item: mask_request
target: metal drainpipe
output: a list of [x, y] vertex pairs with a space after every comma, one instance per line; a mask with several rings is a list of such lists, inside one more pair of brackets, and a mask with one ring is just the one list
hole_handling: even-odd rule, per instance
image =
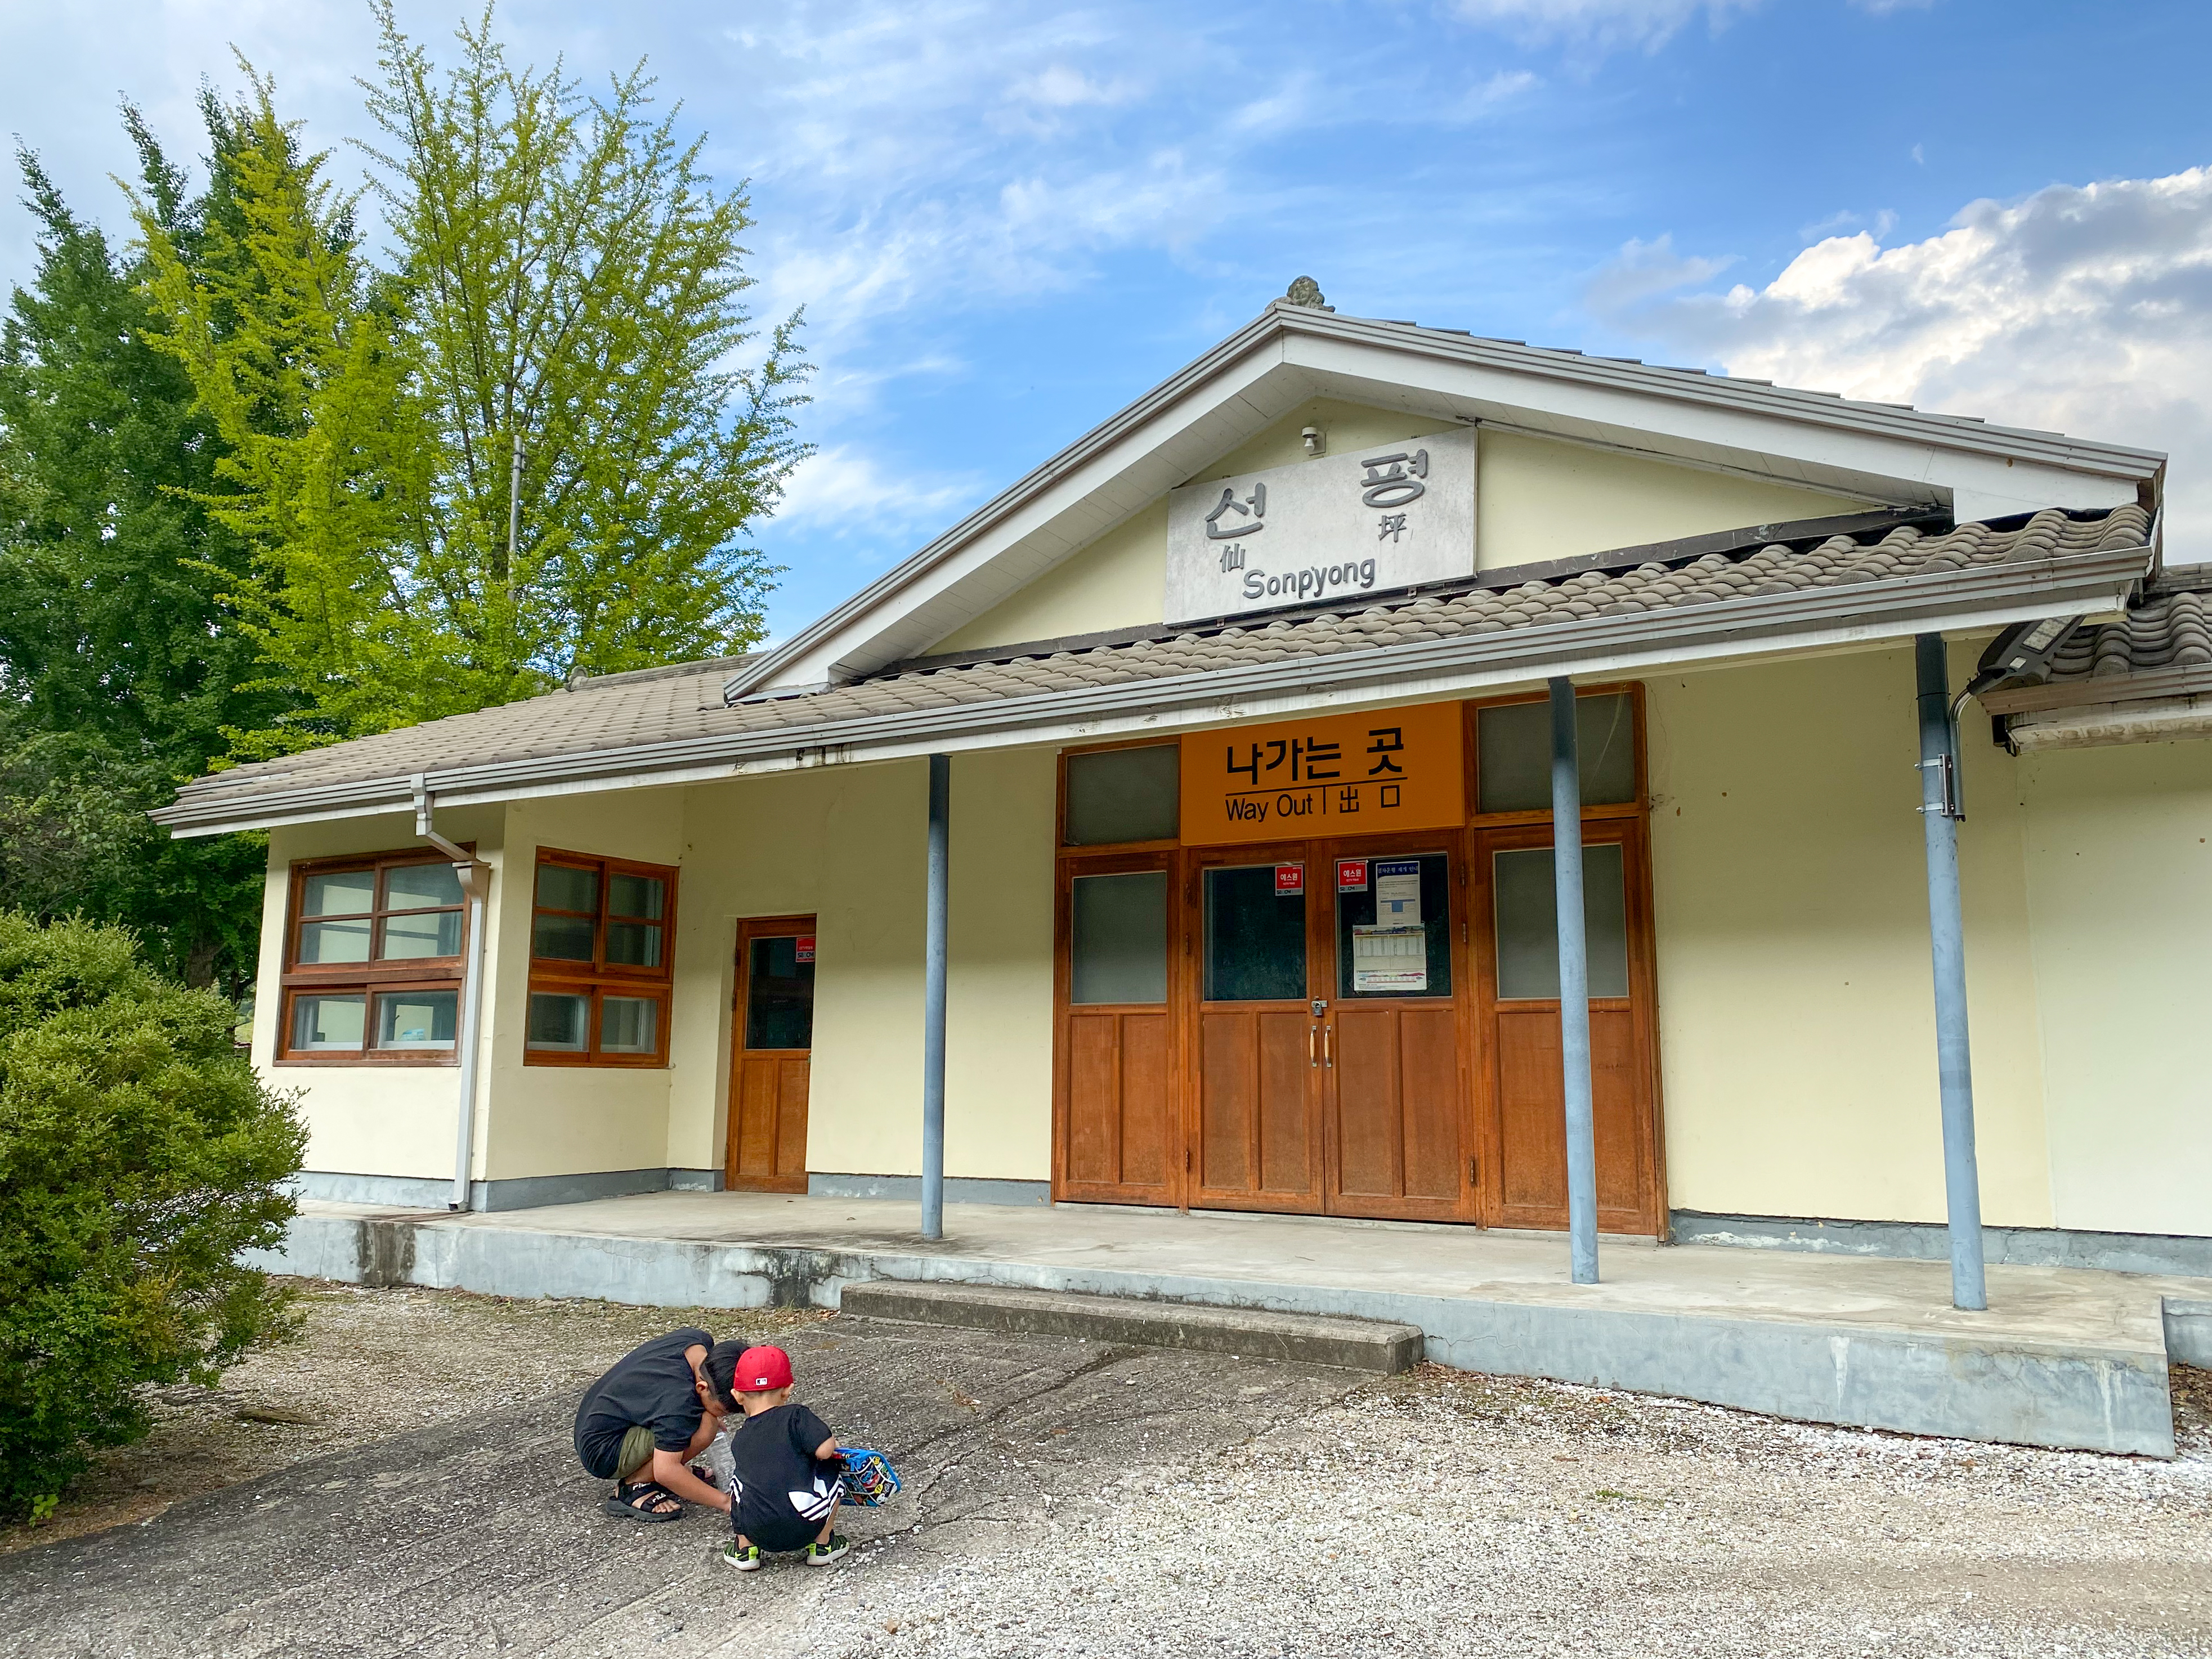
[[938, 1240], [943, 1237], [945, 1066], [946, 1042], [946, 988], [949, 907], [949, 756], [938, 754], [929, 756], [925, 969], [925, 1035], [922, 1112], [921, 1234], [926, 1240]]
[[1576, 694], [1571, 679], [1561, 677], [1548, 680], [1551, 724], [1553, 846], [1571, 1276], [1576, 1284], [1598, 1283], [1594, 1130]]
[[460, 1024], [457, 1036], [459, 1066], [459, 1102], [455, 1172], [449, 1210], [462, 1211], [470, 1207], [484, 950], [484, 910], [490, 870], [463, 848], [439, 834], [434, 825], [434, 803], [422, 774], [413, 779], [417, 835], [451, 859], [468, 898], [467, 942]]
[[1985, 1310], [1987, 1303], [1973, 1111], [1961, 903], [1956, 836], [1956, 729], [1951, 716], [1948, 653], [1940, 633], [1916, 637], [1917, 694], [1923, 820], [1932, 953], [1945, 1179], [1954, 1307], [1969, 1310]]

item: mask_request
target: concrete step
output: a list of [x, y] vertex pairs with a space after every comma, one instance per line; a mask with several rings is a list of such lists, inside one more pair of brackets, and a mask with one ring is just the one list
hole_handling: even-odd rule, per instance
[[948, 1282], [875, 1280], [845, 1285], [840, 1311], [859, 1316], [1027, 1334], [1048, 1334], [1139, 1346], [1217, 1352], [1387, 1374], [1407, 1371], [1424, 1358], [1425, 1334], [1415, 1325], [1346, 1317], [1292, 1314]]

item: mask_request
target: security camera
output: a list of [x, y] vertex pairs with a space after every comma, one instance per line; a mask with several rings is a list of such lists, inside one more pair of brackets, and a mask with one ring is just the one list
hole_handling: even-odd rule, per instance
[[1310, 457], [1318, 457], [1325, 452], [1325, 437], [1321, 428], [1309, 425], [1303, 428], [1301, 435], [1307, 454]]

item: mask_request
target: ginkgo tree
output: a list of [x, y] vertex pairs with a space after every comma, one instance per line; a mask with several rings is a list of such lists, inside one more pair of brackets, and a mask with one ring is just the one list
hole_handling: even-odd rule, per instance
[[149, 337], [181, 364], [225, 448], [201, 504], [252, 550], [231, 600], [258, 646], [262, 673], [300, 705], [256, 729], [230, 732], [234, 756], [251, 759], [532, 695], [568, 678], [740, 652], [759, 637], [774, 570], [746, 540], [805, 451], [792, 429], [805, 368], [793, 316], [759, 336], [746, 305], [744, 188], [716, 189], [639, 67], [588, 97], [559, 63], [544, 72], [512, 64], [487, 13], [457, 33], [457, 60], [445, 69], [401, 31], [383, 5], [380, 78], [364, 83], [383, 141], [368, 148], [366, 191], [339, 190], [328, 153], [309, 153], [259, 75], [229, 114], [230, 213], [188, 257], [151, 201], [137, 203], [158, 324]]

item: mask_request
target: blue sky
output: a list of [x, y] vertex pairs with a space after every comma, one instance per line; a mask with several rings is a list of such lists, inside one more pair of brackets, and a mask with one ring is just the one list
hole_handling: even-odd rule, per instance
[[[758, 541], [789, 569], [770, 619], [787, 635], [1245, 320], [1304, 272], [1342, 310], [1742, 373], [2163, 448], [2173, 453], [2172, 556], [2212, 557], [2212, 392], [2211, 123], [2200, 67], [2212, 54], [2212, 7], [1957, 0], [1467, 0], [1067, 9], [963, 3], [599, 5], [510, 0], [500, 16], [520, 57], [565, 57], [587, 79], [646, 56], [724, 180], [753, 179], [756, 297], [764, 317], [804, 304], [818, 375], [804, 433], [821, 448]], [[96, 8], [10, 8], [0, 21], [7, 125], [45, 155], [81, 209], [119, 222], [110, 173], [129, 161], [111, 112], [127, 91], [181, 149], [191, 139], [191, 93], [203, 74], [232, 83], [231, 43], [277, 78], [281, 99], [325, 145], [365, 131], [351, 76], [373, 68], [374, 28], [365, 6], [116, 0]], [[0, 221], [0, 276], [28, 274], [28, 225], [19, 211]], [[443, 40], [456, 12], [408, 0], [400, 15], [418, 37]]]

